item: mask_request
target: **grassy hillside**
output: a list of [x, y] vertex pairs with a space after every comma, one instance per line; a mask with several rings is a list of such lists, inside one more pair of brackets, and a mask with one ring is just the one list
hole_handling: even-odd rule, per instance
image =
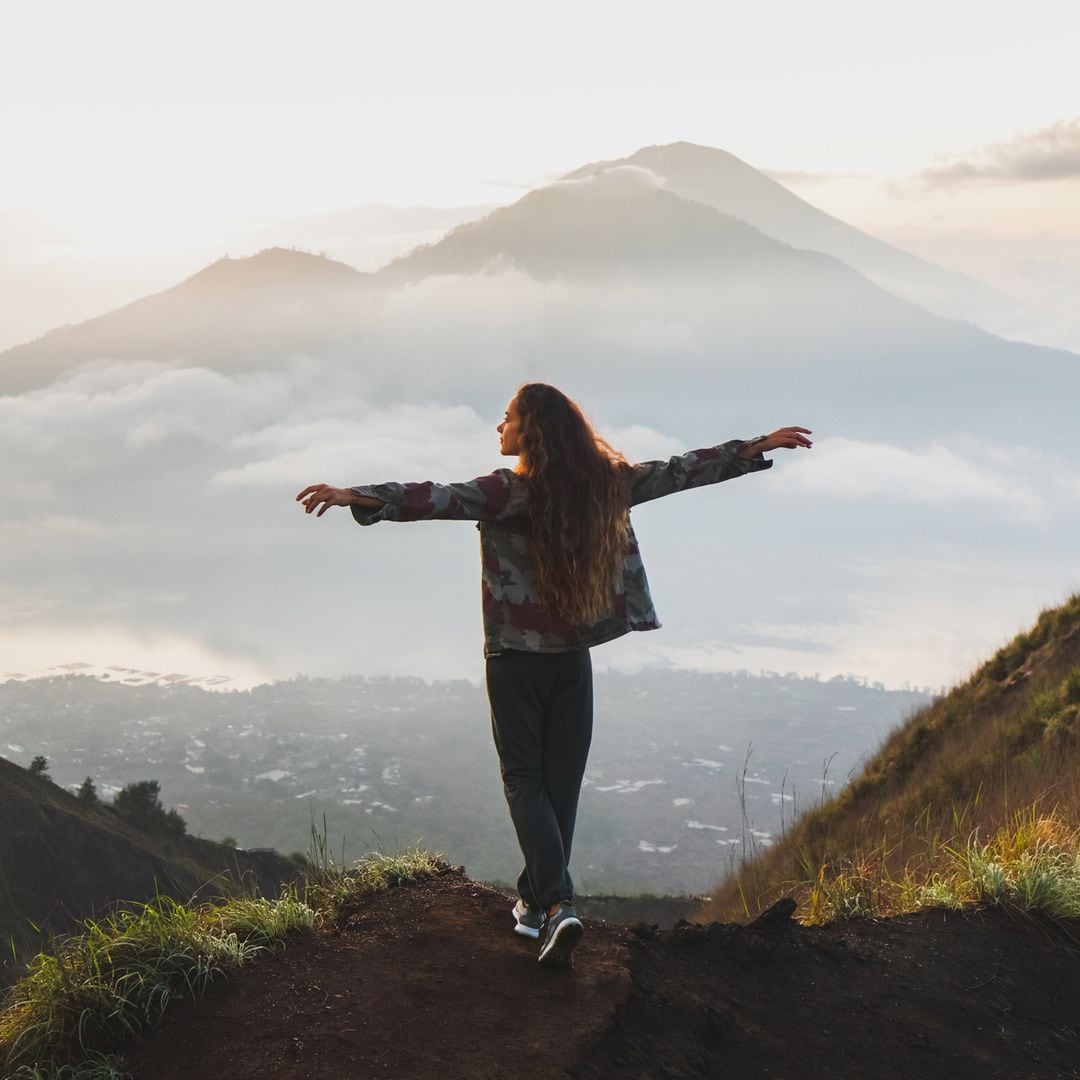
[[274, 852], [248, 853], [186, 835], [170, 838], [149, 835], [131, 826], [106, 807], [88, 805], [49, 781], [0, 758], [0, 986], [10, 981], [21, 961], [37, 952], [50, 935], [70, 932], [83, 919], [103, 915], [118, 901], [143, 902], [159, 894], [180, 899], [234, 894], [255, 886], [265, 895], [277, 895], [280, 881], [297, 876], [297, 867]]
[[998, 833], [1035, 854], [1051, 846], [1058, 852], [1061, 837], [1076, 836], [1080, 821], [1080, 597], [1079, 593], [1057, 608], [1044, 611], [1030, 630], [1017, 636], [952, 692], [917, 713], [890, 734], [860, 774], [831, 799], [804, 813], [773, 847], [746, 863], [719, 888], [703, 914], [708, 918], [743, 918], [758, 912], [782, 894], [793, 894], [811, 917], [827, 894], [840, 890], [850, 898], [850, 910], [890, 910], [905, 891], [931, 892], [951, 864]]

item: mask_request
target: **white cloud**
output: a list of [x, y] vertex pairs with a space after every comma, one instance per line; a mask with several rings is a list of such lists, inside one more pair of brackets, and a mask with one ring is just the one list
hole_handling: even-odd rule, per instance
[[1080, 117], [1063, 120], [1043, 128], [1019, 134], [1008, 140], [992, 144], [971, 155], [943, 160], [923, 170], [918, 176], [923, 185], [929, 188], [951, 188], [979, 182], [1036, 182], [1080, 177]]
[[176, 436], [192, 436], [215, 443], [222, 441], [222, 433], [258, 416], [285, 409], [294, 392], [291, 374], [259, 372], [233, 377], [201, 367], [180, 367], [154, 362], [106, 361], [85, 364], [49, 387], [21, 395], [0, 395], [0, 427], [6, 440], [25, 440], [37, 447], [70, 441], [75, 429], [92, 442], [109, 441], [116, 430], [124, 431], [124, 442], [133, 449], [152, 445]]
[[446, 480], [467, 479], [491, 470], [482, 466], [498, 448], [494, 420], [484, 421], [469, 407], [403, 404], [377, 408], [357, 400], [351, 419], [300, 420], [294, 424], [282, 422], [238, 436], [232, 444], [235, 448], [251, 452], [255, 459], [215, 474], [210, 482], [215, 485], [287, 485], [299, 482], [358, 483], [360, 473], [377, 481], [402, 476]]
[[664, 179], [649, 169], [635, 165], [618, 165], [580, 178], [559, 180], [551, 186], [590, 198], [605, 199], [636, 196], [643, 190], [657, 190], [666, 186]]
[[837, 437], [818, 440], [803, 468], [783, 472], [776, 486], [788, 491], [797, 491], [840, 500], [878, 499], [943, 507], [958, 503], [983, 503], [1036, 520], [1054, 510], [1050, 489], [1061, 484], [1063, 476], [1076, 474], [1067, 462], [1050, 462], [1041, 451], [1020, 447], [997, 447], [969, 438], [956, 448], [935, 442], [918, 449]]

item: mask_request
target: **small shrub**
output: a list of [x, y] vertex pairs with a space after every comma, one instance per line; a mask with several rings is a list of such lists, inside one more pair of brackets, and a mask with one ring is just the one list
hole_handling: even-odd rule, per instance
[[1042, 691], [1034, 696], [1028, 711], [1028, 717], [1035, 720], [1044, 722], [1048, 720], [1058, 711], [1060, 690], [1056, 688]]

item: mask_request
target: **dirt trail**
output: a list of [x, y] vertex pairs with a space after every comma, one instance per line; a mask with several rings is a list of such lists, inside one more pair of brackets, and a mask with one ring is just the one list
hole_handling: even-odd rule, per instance
[[859, 920], [807, 929], [783, 917], [761, 928], [717, 924], [660, 931], [587, 922], [573, 972], [550, 972], [535, 963], [536, 943], [513, 934], [507, 895], [450, 870], [430, 882], [369, 897], [335, 929], [302, 938], [216, 985], [201, 1001], [181, 1003], [129, 1058], [135, 1080], [246, 1080], [346, 1080], [377, 1077], [488, 1080], [507, 1078], [597, 1080], [700, 1077], [841, 1080], [1036, 1080], [1080, 1076], [1080, 947], [1058, 927], [992, 910], [962, 913], [928, 912], [886, 920]]

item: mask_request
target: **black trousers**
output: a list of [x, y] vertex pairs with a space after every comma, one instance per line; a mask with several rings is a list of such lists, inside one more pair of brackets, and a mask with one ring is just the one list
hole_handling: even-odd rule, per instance
[[568, 869], [580, 790], [592, 736], [592, 668], [588, 649], [565, 653], [538, 653], [510, 650], [487, 658], [486, 679], [491, 710], [493, 735], [500, 762], [504, 791], [525, 863], [517, 884], [519, 894], [529, 906], [548, 908], [560, 900], [573, 900], [573, 882]]

